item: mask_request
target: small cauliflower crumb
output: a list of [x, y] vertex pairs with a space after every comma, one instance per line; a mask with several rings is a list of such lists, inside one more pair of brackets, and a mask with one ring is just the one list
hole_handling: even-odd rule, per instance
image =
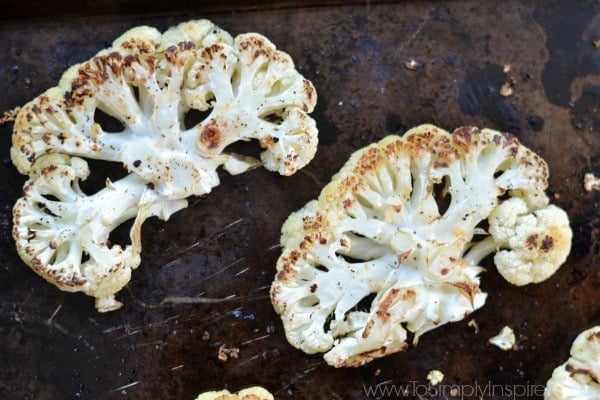
[[474, 319], [472, 319], [468, 321], [467, 325], [472, 328], [473, 328], [475, 334], [478, 334], [479, 332], [479, 326], [476, 320]]
[[596, 177], [593, 173], [586, 173], [584, 176], [584, 190], [589, 193], [595, 190], [600, 190], [600, 178]]
[[437, 370], [433, 370], [428, 373], [427, 378], [431, 386], [436, 386], [443, 381], [444, 377], [444, 375], [441, 371]]
[[222, 361], [224, 362], [228, 360], [230, 358], [237, 359], [239, 356], [239, 348], [233, 347], [228, 349], [225, 345], [221, 345], [218, 350], [218, 354], [217, 358]]
[[514, 87], [516, 83], [516, 79], [515, 78], [511, 76], [503, 85], [500, 90], [500, 95], [504, 97], [507, 97], [513, 94], [513, 87]]
[[514, 333], [513, 329], [508, 326], [504, 326], [498, 335], [492, 337], [487, 341], [490, 343], [505, 351], [512, 350], [516, 342], [516, 337]]
[[500, 91], [500, 95], [504, 97], [507, 97], [513, 94], [513, 88], [506, 83], [501, 87]]
[[412, 71], [413, 70], [415, 70], [420, 67], [421, 63], [414, 59], [409, 59], [411, 60], [406, 60], [404, 63], [405, 68]]

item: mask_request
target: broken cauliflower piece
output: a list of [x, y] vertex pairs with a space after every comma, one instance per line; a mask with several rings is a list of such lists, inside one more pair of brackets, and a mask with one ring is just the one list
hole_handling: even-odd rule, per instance
[[207, 392], [199, 395], [195, 400], [273, 400], [274, 398], [272, 394], [265, 389], [259, 386], [251, 387], [250, 388], [244, 389], [232, 395], [228, 390], [216, 391]]
[[[481, 225], [503, 203], [502, 196], [520, 199], [530, 213], [539, 213], [548, 206], [546, 194], [548, 172], [546, 163], [511, 136], [491, 130], [464, 126], [451, 134], [431, 125], [422, 125], [407, 132], [403, 137], [391, 136], [356, 152], [323, 190], [318, 198], [290, 216], [283, 225], [281, 238], [282, 252], [277, 264], [277, 274], [271, 288], [272, 304], [282, 319], [288, 341], [294, 346], [308, 353], [325, 352], [324, 358], [332, 367], [360, 366], [374, 359], [405, 349], [412, 333], [412, 342], [416, 344], [420, 335], [446, 323], [460, 320], [485, 304], [486, 295], [479, 287], [480, 260], [500, 247], [500, 240], [485, 241], [490, 235]], [[532, 227], [541, 237], [559, 235], [566, 249], [571, 236], [568, 224], [559, 224], [553, 231], [545, 221]], [[514, 271], [527, 275], [540, 262], [561, 262], [561, 257], [540, 260], [531, 256], [532, 268]]]
[[[290, 175], [310, 162], [316, 152], [317, 132], [315, 122], [308, 115], [315, 107], [316, 93], [312, 84], [297, 72], [289, 55], [280, 51], [265, 37], [253, 32], [233, 37], [207, 20], [184, 22], [162, 34], [158, 30], [145, 26], [132, 28], [91, 59], [67, 69], [57, 86], [48, 90], [21, 108], [16, 117], [11, 148], [11, 160], [21, 173], [29, 175], [23, 195], [14, 208], [14, 237], [22, 259], [39, 274], [63, 290], [83, 292], [95, 298], [99, 311], [111, 311], [121, 306], [113, 297], [129, 280], [131, 272], [140, 262], [141, 243], [140, 232], [142, 221], [154, 215], [166, 220], [175, 212], [187, 206], [187, 197], [208, 194], [219, 182], [217, 167], [236, 175], [260, 165], [284, 175]], [[121, 163], [130, 174], [115, 183], [107, 180], [106, 188], [89, 195], [79, 189], [79, 182], [85, 180], [90, 172], [85, 158]], [[109, 233], [128, 219], [135, 219], [130, 235], [132, 244], [123, 247], [109, 243]], [[263, 148], [261, 160], [227, 151], [231, 143], [254, 140]], [[186, 117], [192, 111], [207, 112], [200, 122], [190, 123]]]
[[596, 326], [585, 331], [579, 334], [572, 345], [569, 360], [555, 369], [545, 388], [544, 397], [545, 400], [568, 400], [591, 399], [600, 399], [600, 326]]
[[430, 370], [427, 376], [427, 379], [432, 387], [436, 386], [444, 380], [445, 376], [441, 371], [437, 370]]
[[492, 337], [488, 339], [489, 343], [505, 351], [511, 350], [514, 348], [516, 341], [516, 337], [514, 332], [512, 328], [508, 326], [504, 326], [499, 333], [499, 334]]
[[593, 173], [586, 173], [584, 176], [584, 190], [589, 193], [593, 192], [595, 190], [600, 190], [600, 178], [595, 176]]

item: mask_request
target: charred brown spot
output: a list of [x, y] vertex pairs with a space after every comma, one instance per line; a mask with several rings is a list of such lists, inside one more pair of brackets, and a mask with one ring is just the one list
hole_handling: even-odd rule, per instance
[[316, 100], [316, 92], [314, 87], [311, 82], [307, 80], [303, 80], [303, 83], [304, 91], [308, 99], [309, 103], [314, 104]]
[[174, 64], [176, 63], [178, 56], [178, 47], [174, 45], [170, 45], [166, 50], [165, 53], [165, 57], [169, 63]]
[[344, 209], [348, 209], [352, 207], [353, 203], [354, 203], [353, 200], [347, 198], [343, 200], [343, 205]]
[[153, 52], [154, 48], [154, 44], [152, 43], [147, 42], [143, 41], [138, 41], [140, 42], [135, 42], [135, 44], [140, 52], [141, 53], [149, 53]]
[[50, 165], [42, 169], [41, 173], [43, 174], [41, 175], [47, 176], [53, 173], [57, 170], [57, 166], [53, 165]]
[[599, 383], [600, 383], [600, 374], [598, 374], [591, 370], [590, 369], [578, 368], [570, 364], [567, 364], [565, 368], [570, 374], [571, 375], [579, 374], [582, 375], [586, 375], [590, 377], [594, 382]]
[[473, 142], [474, 138], [475, 135], [479, 133], [479, 131], [477, 128], [469, 126], [465, 126], [459, 128], [455, 130], [454, 134], [456, 138], [460, 137], [465, 143], [469, 143]]
[[273, 136], [269, 135], [267, 135], [263, 140], [264, 145], [268, 148], [272, 148], [277, 142]]
[[[363, 365], [372, 360], [386, 355], [387, 353], [387, 346], [382, 346], [382, 347], [372, 350], [361, 353], [359, 355], [355, 356], [349, 362], [342, 364], [345, 366], [359, 366]], [[408, 343], [404, 343], [404, 345], [397, 351], [403, 351], [408, 347]]]
[[536, 234], [531, 234], [533, 235], [528, 236], [526, 240], [526, 245], [529, 250], [533, 250], [536, 246], [537, 248], [537, 243], [538, 235]]
[[320, 229], [321, 225], [322, 219], [321, 215], [317, 215], [316, 217], [304, 217], [303, 220], [303, 228], [305, 231], [318, 230]]
[[600, 331], [596, 331], [598, 332], [593, 332], [588, 335], [586, 339], [587, 341], [591, 342], [596, 341], [600, 341]]
[[398, 258], [398, 262], [402, 263], [408, 259], [412, 253], [414, 251], [410, 250], [408, 250], [399, 254], [397, 258]]
[[319, 244], [324, 245], [327, 243], [327, 239], [323, 238], [320, 238], [319, 240]]
[[[31, 260], [31, 264], [30, 265], [32, 269], [38, 272], [43, 271], [41, 270], [45, 267], [44, 266], [37, 257], [35, 257]], [[30, 248], [28, 247], [26, 250], [27, 253]]]
[[52, 135], [45, 133], [42, 137], [43, 142], [48, 145], [51, 143], [52, 139]]
[[126, 55], [124, 59], [123, 60], [123, 66], [131, 67], [133, 64], [139, 64], [140, 62], [139, 56], [137, 55]]
[[442, 268], [441, 273], [441, 275], [445, 276], [446, 275], [449, 273], [449, 269], [447, 268]]
[[372, 171], [376, 171], [384, 160], [383, 156], [381, 152], [378, 148], [372, 147], [365, 152], [361, 158], [359, 163], [356, 168], [356, 173], [359, 175], [365, 175]]
[[135, 40], [131, 39], [124, 41], [121, 43], [121, 47], [124, 49], [131, 50], [135, 48], [136, 47], [136, 43]]
[[454, 283], [450, 283], [469, 299], [470, 302], [472, 303], [475, 295], [479, 290], [474, 284], [467, 282], [458, 282]]
[[88, 282], [87, 281], [86, 279], [78, 275], [74, 275], [67, 279], [61, 278], [57, 278], [57, 282], [65, 286], [73, 287], [77, 286], [81, 286]]
[[311, 285], [310, 288], [311, 293], [317, 292], [316, 291], [318, 287], [319, 286], [315, 283]]
[[296, 250], [293, 250], [288, 257], [282, 257], [281, 262], [282, 260], [282, 269], [277, 275], [277, 280], [287, 280], [287, 276], [294, 273], [294, 266], [300, 259], [304, 258], [303, 253]]
[[221, 139], [221, 135], [216, 123], [213, 119], [211, 122], [202, 129], [200, 136], [200, 141], [206, 148], [211, 149], [217, 149], [220, 145]]
[[[389, 320], [390, 313], [390, 309], [396, 302], [401, 289], [395, 288], [391, 289], [387, 296], [382, 300], [376, 312], [376, 313], [379, 318], [385, 325]], [[403, 301], [413, 301], [417, 294], [412, 290], [407, 290], [402, 294], [401, 299]]]
[[140, 168], [139, 167], [141, 164], [142, 163], [141, 160], [136, 160], [133, 162], [133, 166], [136, 168]]
[[189, 41], [183, 41], [185, 42], [180, 42], [178, 45], [180, 50], [190, 50], [195, 48], [195, 46], [193, 42]]
[[371, 319], [370, 319], [364, 329], [361, 336], [364, 339], [368, 338], [370, 331], [373, 327], [375, 323], [375, 321]]
[[106, 56], [100, 58], [106, 67], [108, 67], [115, 77], [121, 77], [121, 70], [123, 58], [119, 52], [113, 52]]
[[202, 52], [202, 58], [209, 62], [213, 60], [216, 54], [222, 50], [222, 46], [218, 44], [214, 44], [210, 46], [205, 48]]
[[552, 237], [550, 236], [545, 236], [541, 243], [540, 248], [542, 251], [547, 252], [551, 251], [553, 249], [554, 245], [554, 241]]

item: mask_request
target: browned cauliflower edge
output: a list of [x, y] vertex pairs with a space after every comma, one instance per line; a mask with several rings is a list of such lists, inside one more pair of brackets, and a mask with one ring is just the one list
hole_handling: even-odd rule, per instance
[[577, 336], [572, 345], [569, 359], [561, 365], [555, 368], [551, 377], [547, 382], [544, 394], [544, 400], [567, 400], [600, 399], [600, 326], [595, 326], [582, 332]]

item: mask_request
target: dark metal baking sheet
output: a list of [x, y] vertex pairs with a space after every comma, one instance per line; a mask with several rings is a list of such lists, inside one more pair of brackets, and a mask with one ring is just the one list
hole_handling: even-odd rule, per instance
[[[97, 314], [89, 297], [56, 291], [20, 262], [11, 239], [11, 209], [25, 179], [12, 166], [9, 159], [11, 124], [0, 127], [0, 322], [0, 399], [191, 399], [204, 390], [226, 388], [235, 391], [250, 385], [263, 385], [281, 399], [375, 399], [364, 390], [369, 387], [406, 388], [406, 393], [389, 393], [396, 398], [451, 398], [449, 389], [427, 389], [427, 373], [434, 368], [445, 372], [445, 385], [456, 385], [468, 399], [466, 390], [496, 388], [489, 398], [516, 398], [505, 391], [512, 388], [519, 398], [534, 398], [557, 365], [565, 360], [574, 334], [599, 322], [600, 252], [600, 192], [586, 193], [581, 186], [585, 172], [600, 174], [600, 53], [591, 43], [600, 37], [600, 3], [596, 1], [525, 1], [367, 2], [311, 4], [226, 2], [218, 5], [158, 2], [147, 8], [133, 2], [98, 2], [97, 12], [91, 7], [68, 8], [76, 2], [45, 1], [46, 11], [14, 1], [0, 20], [0, 73], [2, 89], [0, 111], [23, 104], [55, 84], [67, 66], [87, 59], [130, 27], [145, 23], [162, 29], [192, 18], [209, 18], [232, 34], [259, 31], [292, 56], [299, 70], [315, 84], [320, 98], [314, 116], [320, 129], [320, 148], [312, 164], [288, 179], [260, 169], [235, 177], [222, 175], [222, 184], [207, 196], [196, 200], [165, 223], [152, 218], [143, 225], [143, 260], [128, 287], [117, 296], [126, 306], [117, 312]], [[424, 335], [416, 347], [356, 369], [332, 369], [317, 355], [309, 356], [289, 346], [267, 296], [277, 259], [280, 227], [286, 216], [314, 197], [354, 150], [378, 139], [428, 121], [450, 130], [468, 124], [511, 132], [548, 161], [551, 173], [549, 192], [556, 203], [568, 210], [575, 236], [571, 256], [556, 275], [544, 283], [517, 289], [503, 281], [492, 267], [482, 275], [482, 288], [490, 294], [486, 306], [471, 315], [480, 326], [477, 334], [465, 321], [449, 324]], [[504, 353], [486, 342], [506, 324], [515, 329], [521, 349]], [[221, 345], [240, 348], [239, 358], [220, 361], [216, 354]], [[516, 81], [513, 96], [500, 97], [499, 90], [510, 74]], [[172, 299], [201, 296], [223, 300], [188, 305]], [[403, 64], [413, 58], [421, 65], [410, 71]]]

